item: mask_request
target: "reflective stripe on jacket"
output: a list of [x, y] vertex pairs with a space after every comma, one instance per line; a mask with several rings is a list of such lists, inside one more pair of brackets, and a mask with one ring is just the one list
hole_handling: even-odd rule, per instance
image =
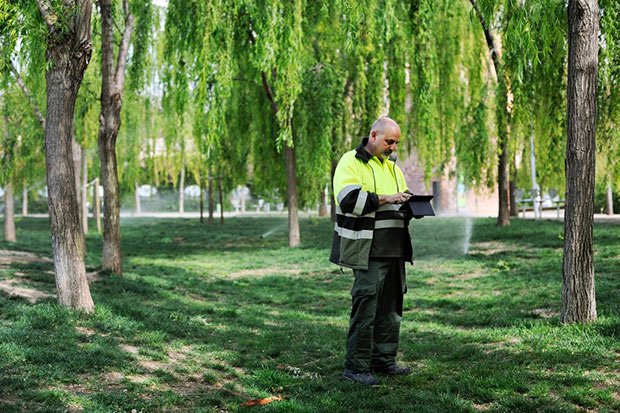
[[338, 164], [335, 172], [333, 185], [336, 204], [336, 221], [330, 261], [344, 267], [355, 269], [367, 269], [375, 230], [382, 230], [398, 228], [404, 228], [406, 233], [405, 248], [403, 255], [406, 261], [412, 262], [411, 244], [404, 215], [398, 211], [400, 205], [385, 204], [379, 207], [379, 195], [390, 195], [407, 190], [403, 173], [393, 160], [382, 160], [368, 153], [364, 148], [367, 142], [366, 137], [357, 148], [344, 154]]

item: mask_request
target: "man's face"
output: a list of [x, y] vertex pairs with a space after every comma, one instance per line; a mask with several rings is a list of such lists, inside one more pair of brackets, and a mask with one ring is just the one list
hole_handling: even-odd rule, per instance
[[386, 132], [382, 134], [375, 131], [372, 132], [376, 134], [376, 150], [377, 154], [385, 158], [389, 157], [396, 149], [398, 144], [400, 141], [400, 130], [395, 128], [389, 128]]

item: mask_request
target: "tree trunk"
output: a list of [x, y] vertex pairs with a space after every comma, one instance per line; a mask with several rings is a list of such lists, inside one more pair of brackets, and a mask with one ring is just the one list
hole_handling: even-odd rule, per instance
[[99, 0], [101, 16], [102, 62], [101, 110], [98, 142], [101, 165], [101, 174], [104, 191], [104, 230], [102, 266], [104, 270], [109, 270], [118, 275], [122, 275], [121, 235], [120, 237], [120, 195], [117, 170], [117, 162], [115, 148], [121, 121], [120, 117], [125, 70], [130, 38], [133, 30], [134, 18], [129, 9], [128, 0], [123, 0], [123, 8], [125, 16], [125, 24], [115, 66], [114, 61], [114, 33], [112, 9], [112, 0]]
[[613, 190], [610, 178], [607, 183], [606, 210], [607, 215], [614, 215], [613, 196]]
[[200, 223], [203, 224], [204, 222], [203, 211], [204, 213], [204, 199], [203, 182], [203, 178], [201, 173], [199, 176], [200, 200]]
[[[300, 235], [298, 213], [297, 179], [296, 176], [296, 159], [294, 147], [285, 142], [284, 147], [285, 168], [287, 180], [287, 192], [288, 213], [289, 235], [289, 247], [295, 247], [300, 245]], [[261, 72], [261, 76], [263, 87], [271, 104], [274, 115], [277, 116], [279, 109], [274, 97], [272, 88], [269, 83], [265, 72]], [[293, 140], [296, 132], [292, 130]]]
[[139, 185], [136, 181], [135, 186], [135, 200], [136, 214], [141, 214], [141, 199], [139, 193]]
[[71, 143], [72, 147], [72, 153], [75, 175], [75, 183], [78, 206], [78, 215], [82, 234], [84, 234], [83, 225], [83, 218], [82, 214], [83, 210], [81, 202], [82, 202], [81, 177], [82, 167], [81, 163], [82, 159], [82, 149], [80, 145], [75, 141], [75, 137], [72, 131], [72, 139]]
[[28, 213], [28, 188], [26, 187], [26, 183], [24, 180], [24, 186], [22, 192], [22, 215], [23, 217], [27, 217]]
[[208, 167], [208, 177], [207, 175], [208, 183], [208, 224], [214, 224], [214, 208], [215, 210], [214, 202], [213, 179], [212, 172], [212, 168], [210, 164]]
[[504, 72], [500, 54], [501, 50], [499, 45], [495, 40], [487, 23], [478, 5], [475, 0], [469, 0], [483, 29], [486, 42], [490, 52], [494, 67], [498, 84], [497, 124], [498, 132], [498, 145], [499, 149], [498, 160], [498, 189], [499, 201], [497, 226], [504, 227], [510, 225], [509, 197], [508, 145], [510, 128], [511, 108], [511, 103], [508, 98], [510, 87], [510, 81], [506, 73]]
[[85, 236], [88, 232], [88, 213], [87, 198], [88, 176], [88, 166], [86, 152], [85, 148], [81, 148], [81, 156], [82, 176], [81, 193], [82, 199], [81, 203], [82, 211], [81, 218], [82, 216], [82, 229]]
[[321, 190], [320, 197], [320, 201], [318, 214], [321, 218], [327, 215], [327, 199], [328, 189], [326, 186], [325, 188]]
[[509, 183], [510, 206], [510, 216], [513, 217], [518, 217], [518, 208], [515, 195], [516, 191], [516, 182], [514, 174], [511, 175], [513, 175], [510, 180]]
[[93, 201], [94, 205], [93, 210], [93, 214], [96, 220], [96, 225], [98, 234], [101, 234], [101, 218], [99, 190], [99, 178], [94, 179], [93, 192]]
[[298, 212], [298, 199], [297, 190], [296, 167], [296, 160], [294, 148], [285, 143], [284, 151], [286, 172], [287, 176], [287, 192], [288, 214], [289, 236], [289, 247], [296, 247], [300, 245], [300, 234]]
[[61, 305], [89, 312], [95, 310], [85, 273], [83, 236], [81, 232], [75, 183], [75, 173], [72, 160], [71, 135], [76, 96], [91, 55], [92, 49], [90, 37], [91, 0], [76, 1], [73, 18], [65, 21], [70, 22], [69, 27], [56, 27], [57, 15], [49, 10], [49, 3], [37, 0], [41, 12], [49, 28], [46, 57], [47, 62], [46, 83], [47, 106], [45, 136], [45, 150], [50, 224], [58, 300]]
[[15, 226], [14, 205], [14, 199], [13, 186], [10, 182], [6, 184], [4, 197], [5, 197], [4, 229], [4, 237], [6, 242], [12, 243], [16, 243], [16, 230]]
[[593, 213], [595, 178], [596, 89], [598, 56], [598, 5], [596, 0], [569, 0], [568, 11], [568, 41], [569, 47], [567, 101], [568, 127], [566, 163], [566, 204], [564, 232], [564, 246], [562, 308], [561, 320], [563, 323], [588, 322], [597, 319], [595, 292], [593, 257]]
[[182, 215], [184, 214], [184, 197], [185, 181], [184, 183], [185, 177], [185, 169], [184, 154], [182, 157], [182, 164], [180, 173], [179, 186], [179, 214]]
[[218, 177], [218, 191], [220, 207], [220, 219], [222, 225], [224, 222], [224, 211], [223, 198], [222, 179], [220, 174]]

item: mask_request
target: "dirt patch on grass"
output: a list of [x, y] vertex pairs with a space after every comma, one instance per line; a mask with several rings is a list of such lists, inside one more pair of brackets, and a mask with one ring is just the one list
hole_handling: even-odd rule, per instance
[[48, 263], [53, 263], [53, 260], [47, 257], [42, 257], [37, 255], [33, 253], [21, 251], [4, 250], [0, 250], [0, 267], [7, 266], [15, 263], [22, 264], [37, 263], [41, 262]]
[[262, 277], [276, 274], [280, 275], [282, 274], [291, 275], [298, 275], [301, 273], [301, 269], [297, 268], [289, 268], [287, 269], [279, 267], [268, 267], [266, 268], [248, 269], [235, 272], [229, 274], [224, 278], [231, 279], [235, 279], [247, 277], [253, 277], [251, 278]]
[[514, 251], [514, 247], [508, 244], [503, 243], [498, 241], [490, 241], [486, 242], [481, 242], [472, 244], [469, 250], [469, 254], [493, 255], [499, 253]]
[[0, 290], [10, 297], [14, 297], [26, 299], [28, 301], [33, 304], [42, 299], [55, 297], [55, 295], [42, 291], [32, 288], [23, 287], [16, 285], [20, 282], [17, 280], [11, 279], [0, 282]]
[[551, 309], [545, 308], [539, 308], [531, 311], [532, 314], [538, 317], [546, 319], [553, 318], [559, 318], [560, 315], [558, 311], [555, 311]]

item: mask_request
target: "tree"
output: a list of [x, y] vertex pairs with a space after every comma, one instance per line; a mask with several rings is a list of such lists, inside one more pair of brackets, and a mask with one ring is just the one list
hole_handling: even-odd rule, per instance
[[566, 206], [564, 230], [563, 288], [562, 297], [563, 302], [561, 319], [563, 323], [588, 322], [597, 318], [596, 308], [592, 241], [593, 233], [593, 214], [595, 175], [596, 85], [597, 79], [598, 51], [599, 13], [597, 0], [568, 0], [568, 42], [569, 48], [567, 102], [567, 115], [568, 121], [566, 159]]
[[100, 0], [99, 4], [101, 13], [102, 67], [101, 111], [98, 141], [102, 181], [104, 189], [104, 231], [102, 267], [116, 274], [122, 274], [122, 266], [120, 228], [120, 197], [117, 170], [116, 149], [116, 142], [119, 132], [123, 89], [125, 78], [125, 70], [131, 35], [134, 27], [134, 17], [130, 12], [128, 0], [123, 0], [123, 9], [125, 16], [124, 27], [115, 65], [114, 60], [114, 24], [112, 4], [112, 0]]
[[47, 100], [45, 139], [48, 199], [58, 298], [59, 304], [88, 312], [94, 311], [94, 307], [85, 273], [84, 254], [84, 242], [81, 231], [73, 167], [71, 146], [73, 115], [77, 93], [92, 53], [91, 38], [91, 16], [92, 4], [90, 0], [79, 0], [74, 3], [51, 3], [45, 0], [37, 0], [37, 4], [48, 31], [46, 56], [47, 62], [46, 82]]

